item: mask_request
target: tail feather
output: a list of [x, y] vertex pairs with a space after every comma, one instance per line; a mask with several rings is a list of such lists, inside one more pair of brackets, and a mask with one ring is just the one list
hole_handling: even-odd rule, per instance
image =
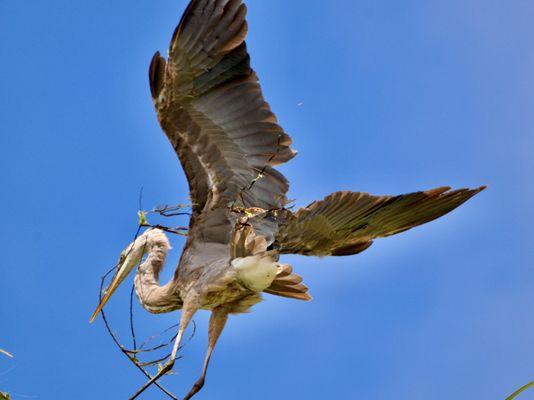
[[298, 275], [294, 273], [290, 265], [285, 264], [279, 266], [276, 278], [275, 279], [269, 288], [263, 291], [272, 295], [308, 301], [312, 299], [308, 292], [308, 287], [302, 283], [303, 279]]

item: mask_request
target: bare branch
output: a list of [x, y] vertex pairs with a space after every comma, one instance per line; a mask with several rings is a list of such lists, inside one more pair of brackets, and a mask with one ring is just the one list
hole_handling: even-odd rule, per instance
[[[130, 356], [128, 353], [120, 343], [115, 335], [111, 329], [104, 311], [102, 308], [101, 314], [107, 330], [112, 339], [122, 353], [143, 373], [148, 379], [152, 379], [152, 377], [138, 362], [135, 358]], [[167, 395], [174, 400], [178, 400], [179, 399], [166, 389], [160, 384], [158, 382], [154, 382], [155, 385]], [[102, 298], [102, 294], [106, 277], [109, 273], [102, 278], [100, 287], [99, 296], [99, 302]]]
[[184, 227], [180, 227], [172, 228], [164, 226], [158, 224], [156, 225], [152, 225], [148, 223], [141, 224], [140, 227], [154, 228], [162, 230], [166, 232], [186, 237], [188, 236], [188, 228]]
[[[177, 325], [168, 328], [159, 334], [151, 337], [144, 342], [138, 348], [136, 335], [134, 327], [133, 302], [133, 298], [135, 287], [133, 285], [130, 295], [130, 331], [132, 336], [133, 346], [133, 350], [129, 350], [122, 345], [112, 330], [103, 308], [101, 314], [107, 331], [118, 348], [147, 378], [152, 379], [151, 375], [144, 367], [156, 365], [169, 358], [170, 354], [156, 360], [141, 362], [137, 359], [137, 355], [141, 353], [150, 353], [162, 349], [171, 345], [176, 337], [176, 334], [167, 342], [154, 347], [145, 349], [144, 347], [151, 341], [176, 327]], [[144, 223], [139, 225], [133, 240], [134, 244], [138, 237], [143, 227], [157, 228], [167, 232], [183, 236], [187, 236], [187, 228], [171, 228], [158, 225], [150, 225], [146, 220], [146, 216], [145, 212], [139, 212], [140, 223], [145, 216]], [[105, 282], [108, 277], [119, 268], [118, 264], [102, 275], [99, 294], [99, 302], [101, 302], [103, 294]], [[178, 399], [174, 395], [157, 382], [154, 382], [156, 386], [172, 399]], [[193, 320], [193, 331], [187, 342], [180, 346], [180, 349], [187, 345], [194, 336], [196, 332], [196, 325]]]

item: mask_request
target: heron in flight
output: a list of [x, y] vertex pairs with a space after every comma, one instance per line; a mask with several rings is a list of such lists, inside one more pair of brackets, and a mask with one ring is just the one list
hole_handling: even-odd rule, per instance
[[263, 293], [306, 301], [311, 299], [302, 278], [293, 271], [291, 266], [280, 262], [280, 254], [298, 254], [309, 256], [346, 256], [359, 253], [369, 248], [375, 239], [397, 234], [445, 215], [485, 188], [452, 190], [447, 187], [394, 196], [378, 196], [357, 192], [337, 192], [294, 212], [287, 208], [288, 181], [275, 167], [292, 159], [296, 153], [291, 148], [291, 139], [279, 124], [262, 94], [257, 76], [251, 67], [245, 39], [247, 34], [246, 7], [241, 0], [191, 0], [173, 35], [167, 59], [156, 52], [149, 68], [150, 89], [160, 124], [177, 154], [188, 180], [193, 207], [188, 237], [174, 276], [166, 285], [160, 285], [158, 278], [170, 246], [165, 233], [158, 229], [148, 229], [122, 252], [116, 273], [91, 319], [95, 318], [124, 279], [138, 265], [134, 288], [143, 308], [154, 314], [182, 310], [178, 331], [169, 361], [160, 371], [138, 390], [133, 399], [172, 368], [184, 333], [197, 310], [211, 310], [207, 353], [200, 377], [185, 398], [190, 400], [203, 386], [211, 355], [230, 314], [244, 313], [261, 300]]

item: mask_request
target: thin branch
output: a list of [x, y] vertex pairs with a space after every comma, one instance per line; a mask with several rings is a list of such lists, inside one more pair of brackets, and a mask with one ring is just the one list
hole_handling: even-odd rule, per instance
[[134, 350], [137, 350], [137, 345], [135, 331], [134, 326], [133, 305], [133, 298], [135, 289], [135, 285], [133, 283], [130, 295], [130, 329], [132, 337], [133, 345]]
[[[143, 349], [150, 341], [176, 327], [178, 325], [174, 325], [158, 335], [154, 335], [146, 341], [138, 348], [137, 345], [137, 340], [134, 327], [133, 304], [133, 297], [135, 286], [134, 284], [130, 293], [130, 331], [132, 336], [133, 346], [133, 350], [129, 350], [124, 347], [113, 332], [110, 326], [103, 308], [101, 314], [107, 331], [121, 352], [149, 379], [153, 378], [149, 372], [144, 369], [145, 366], [151, 366], [159, 363], [169, 358], [170, 354], [157, 360], [140, 363], [135, 356], [140, 353], [148, 353], [170, 346], [178, 335], [176, 333], [168, 342], [149, 349]], [[133, 242], [137, 241], [142, 228], [145, 227], [157, 228], [173, 234], [186, 235], [187, 228], [170, 228], [159, 225], [149, 225], [146, 218], [142, 219], [146, 214], [140, 211], [140, 221], [145, 222], [139, 225], [135, 234]], [[99, 295], [99, 302], [101, 302], [102, 298], [105, 281], [109, 275], [117, 270], [121, 265], [117, 264], [104, 275], [101, 280]], [[175, 396], [157, 382], [153, 382], [156, 386], [171, 398], [177, 400]], [[180, 346], [181, 349], [190, 342], [196, 332], [196, 325], [193, 320], [193, 331], [187, 342]], [[139, 201], [141, 207], [142, 191], [141, 189]], [[132, 251], [133, 245], [129, 251]]]
[[145, 222], [139, 226], [142, 226], [140, 227], [154, 228], [162, 230], [166, 232], [186, 237], [188, 236], [188, 228], [184, 227], [180, 227], [172, 228], [164, 226], [158, 224], [156, 225], [152, 225], [147, 222]]
[[[152, 336], [150, 337], [144, 342], [139, 346], [139, 350], [142, 351], [143, 351], [144, 347], [149, 343], [159, 337], [171, 330], [175, 328], [179, 327], [179, 324], [174, 324], [160, 333]], [[176, 333], [175, 336], [174, 336], [169, 343], [173, 343], [172, 342], [177, 335]]]
[[[264, 166], [248, 185], [243, 187], [238, 194], [239, 199], [240, 198], [244, 208], [247, 208], [243, 195], [244, 191], [251, 191], [256, 183], [261, 179], [264, 178], [264, 175], [267, 169], [270, 165], [273, 160], [279, 155], [281, 147], [281, 135], [279, 134], [277, 138], [276, 148], [276, 152], [272, 154], [267, 160]], [[237, 201], [237, 197], [232, 204], [230, 208], [234, 208]]]
[[[126, 349], [119, 341], [117, 337], [112, 330], [103, 309], [100, 311], [107, 331], [118, 348], [148, 379], [153, 379], [150, 373], [143, 368], [154, 365], [164, 361], [170, 357], [170, 354], [156, 360], [142, 363], [137, 360], [137, 354], [153, 352], [169, 346], [173, 343], [177, 335], [176, 334], [166, 343], [147, 349], [144, 348], [150, 341], [176, 327], [175, 325], [167, 329], [158, 335], [154, 335], [138, 347], [134, 325], [133, 298], [135, 287], [133, 284], [130, 294], [130, 331], [132, 336], [133, 350]], [[142, 206], [143, 188], [141, 188], [139, 195], [139, 209], [138, 213], [139, 219], [138, 228], [134, 236], [133, 244], [137, 241], [142, 228], [155, 228], [160, 229], [166, 232], [183, 236], [187, 236], [188, 228], [184, 227], [171, 228], [161, 225], [151, 225], [146, 218], [147, 214], [159, 214], [165, 217], [169, 217], [183, 215], [190, 215], [190, 213], [183, 213], [178, 211], [189, 206], [184, 205], [168, 206], [159, 206], [150, 211], [142, 211]], [[105, 281], [110, 274], [117, 271], [120, 266], [118, 263], [104, 275], [101, 280], [99, 295], [99, 302], [101, 302], [102, 298]], [[173, 399], [178, 400], [175, 396], [157, 382], [153, 383], [168, 396]], [[196, 332], [196, 325], [193, 320], [193, 331], [187, 342], [180, 346], [181, 349], [190, 342]], [[129, 252], [133, 250], [134, 246], [130, 246]]]
[[145, 188], [141, 187], [139, 192], [138, 203], [138, 209], [140, 212], [143, 208], [142, 205], [143, 197], [143, 193], [144, 189]]
[[153, 366], [167, 360], [171, 355], [171, 353], [168, 353], [167, 355], [159, 359], [142, 363], [138, 364], [143, 367]]
[[[111, 329], [105, 314], [104, 309], [102, 309], [101, 313], [106, 329], [114, 342], [123, 354], [149, 379], [152, 379], [152, 376], [138, 364], [138, 362], [128, 354], [120, 343], [115, 335]], [[108, 271], [101, 279], [99, 294], [99, 304], [102, 300], [102, 295], [105, 281], [108, 276], [120, 266], [116, 264], [116, 266]], [[154, 384], [167, 395], [174, 400], [178, 400], [179, 399], [157, 382]], [[134, 237], [134, 244], [137, 239], [141, 230], [141, 226], [139, 226]], [[130, 250], [130, 252], [133, 248], [133, 245]]]
[[164, 217], [170, 217], [186, 215], [190, 216], [192, 214], [188, 212], [181, 212], [180, 210], [186, 209], [190, 209], [193, 205], [183, 204], [179, 204], [175, 205], [160, 205], [149, 211], [146, 211], [146, 214], [158, 214]]
[[[177, 334], [176, 334], [167, 342], [148, 349], [143, 348], [151, 341], [169, 331], [174, 328], [178, 327], [180, 324], [176, 324], [166, 329], [160, 333], [152, 336], [148, 339], [135, 350], [131, 350], [125, 349], [126, 352], [133, 355], [143, 353], [148, 353], [156, 351], [169, 346], [176, 340]], [[197, 327], [195, 322], [196, 321], [192, 320], [193, 330], [190, 336], [186, 342], [179, 347], [179, 350], [183, 349], [192, 339], [195, 336]]]
[[[119, 349], [148, 379], [152, 379], [152, 376], [141, 366], [139, 364], [135, 358], [131, 357], [125, 349], [124, 349], [111, 329], [106, 317], [104, 310], [102, 308], [101, 314], [107, 330], [112, 339]], [[157, 382], [154, 382], [155, 385], [167, 395], [174, 400], [178, 400], [179, 399]], [[102, 278], [100, 287], [99, 296], [99, 301], [101, 301], [104, 284], [106, 278], [109, 273]]]

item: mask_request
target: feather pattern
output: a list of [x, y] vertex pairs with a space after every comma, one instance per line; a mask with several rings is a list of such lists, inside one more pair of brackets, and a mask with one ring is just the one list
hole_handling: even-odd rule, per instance
[[[230, 205], [242, 207], [281, 208], [285, 206], [288, 181], [273, 167], [294, 158], [295, 153], [290, 147], [291, 139], [279, 125], [275, 116], [263, 97], [256, 74], [250, 67], [250, 58], [244, 41], [247, 33], [246, 8], [241, 0], [192, 0], [173, 36], [167, 62], [157, 54], [154, 58], [150, 71], [151, 88], [160, 122], [179, 157], [189, 182], [194, 214], [190, 224], [198, 229], [207, 229], [201, 222], [218, 216], [220, 226], [230, 227], [230, 221], [222, 213], [213, 211], [219, 208], [226, 208]], [[217, 237], [211, 235], [210, 240], [226, 243], [231, 239], [227, 233]]]
[[340, 256], [360, 253], [372, 245], [373, 239], [393, 235], [431, 221], [446, 214], [486, 188], [451, 190], [448, 186], [436, 189], [395, 196], [374, 196], [366, 193], [352, 192], [336, 192], [299, 210], [281, 227], [277, 240], [281, 253], [321, 256], [331, 255]]
[[[179, 158], [188, 180], [193, 208], [189, 236], [180, 265], [182, 279], [194, 279], [205, 266], [214, 271], [229, 265], [228, 261], [242, 258], [249, 261], [242, 269], [249, 272], [256, 268], [255, 257], [277, 259], [279, 254], [329, 255], [340, 256], [360, 253], [371, 246], [374, 239], [399, 233], [437, 218], [451, 211], [484, 188], [452, 190], [448, 187], [396, 196], [377, 196], [356, 192], [336, 192], [293, 213], [286, 208], [288, 181], [275, 167], [290, 160], [296, 154], [291, 148], [291, 138], [281, 127], [262, 94], [258, 79], [251, 67], [245, 39], [247, 34], [246, 7], [241, 0], [191, 0], [173, 35], [167, 61], [156, 52], [149, 69], [150, 86], [160, 123]], [[300, 276], [294, 274], [290, 266], [280, 265], [275, 279], [265, 291], [277, 295], [307, 300], [309, 296]]]
[[308, 287], [302, 283], [303, 279], [293, 271], [292, 267], [286, 263], [282, 265], [279, 265], [276, 277], [272, 283], [264, 292], [274, 295], [301, 300], [309, 301], [312, 299], [308, 292]]
[[329, 255], [350, 255], [366, 250], [375, 238], [396, 234], [446, 214], [482, 190], [441, 188], [397, 196], [373, 196], [365, 193], [337, 192], [294, 213], [286, 207], [287, 179], [274, 168], [294, 157], [290, 138], [281, 127], [262, 94], [256, 74], [251, 68], [245, 40], [247, 34], [246, 7], [241, 0], [191, 0], [172, 38], [167, 61], [158, 52], [154, 55], [149, 70], [150, 88], [160, 124], [176, 152], [188, 179], [193, 209], [187, 241], [173, 278], [165, 285], [159, 285], [159, 276], [170, 245], [163, 231], [157, 228], [148, 230], [139, 236], [122, 252], [113, 278], [91, 319], [95, 318], [118, 287], [138, 265], [134, 287], [144, 308], [153, 313], [182, 310], [178, 331], [168, 362], [130, 398], [135, 398], [172, 369], [185, 331], [195, 313], [200, 309], [211, 310], [208, 339], [209, 343], [201, 376], [184, 399], [191, 399], [202, 387], [212, 352], [230, 314], [243, 313], [262, 300], [262, 292], [299, 300], [311, 300], [308, 289], [290, 265], [279, 264], [280, 254]]

